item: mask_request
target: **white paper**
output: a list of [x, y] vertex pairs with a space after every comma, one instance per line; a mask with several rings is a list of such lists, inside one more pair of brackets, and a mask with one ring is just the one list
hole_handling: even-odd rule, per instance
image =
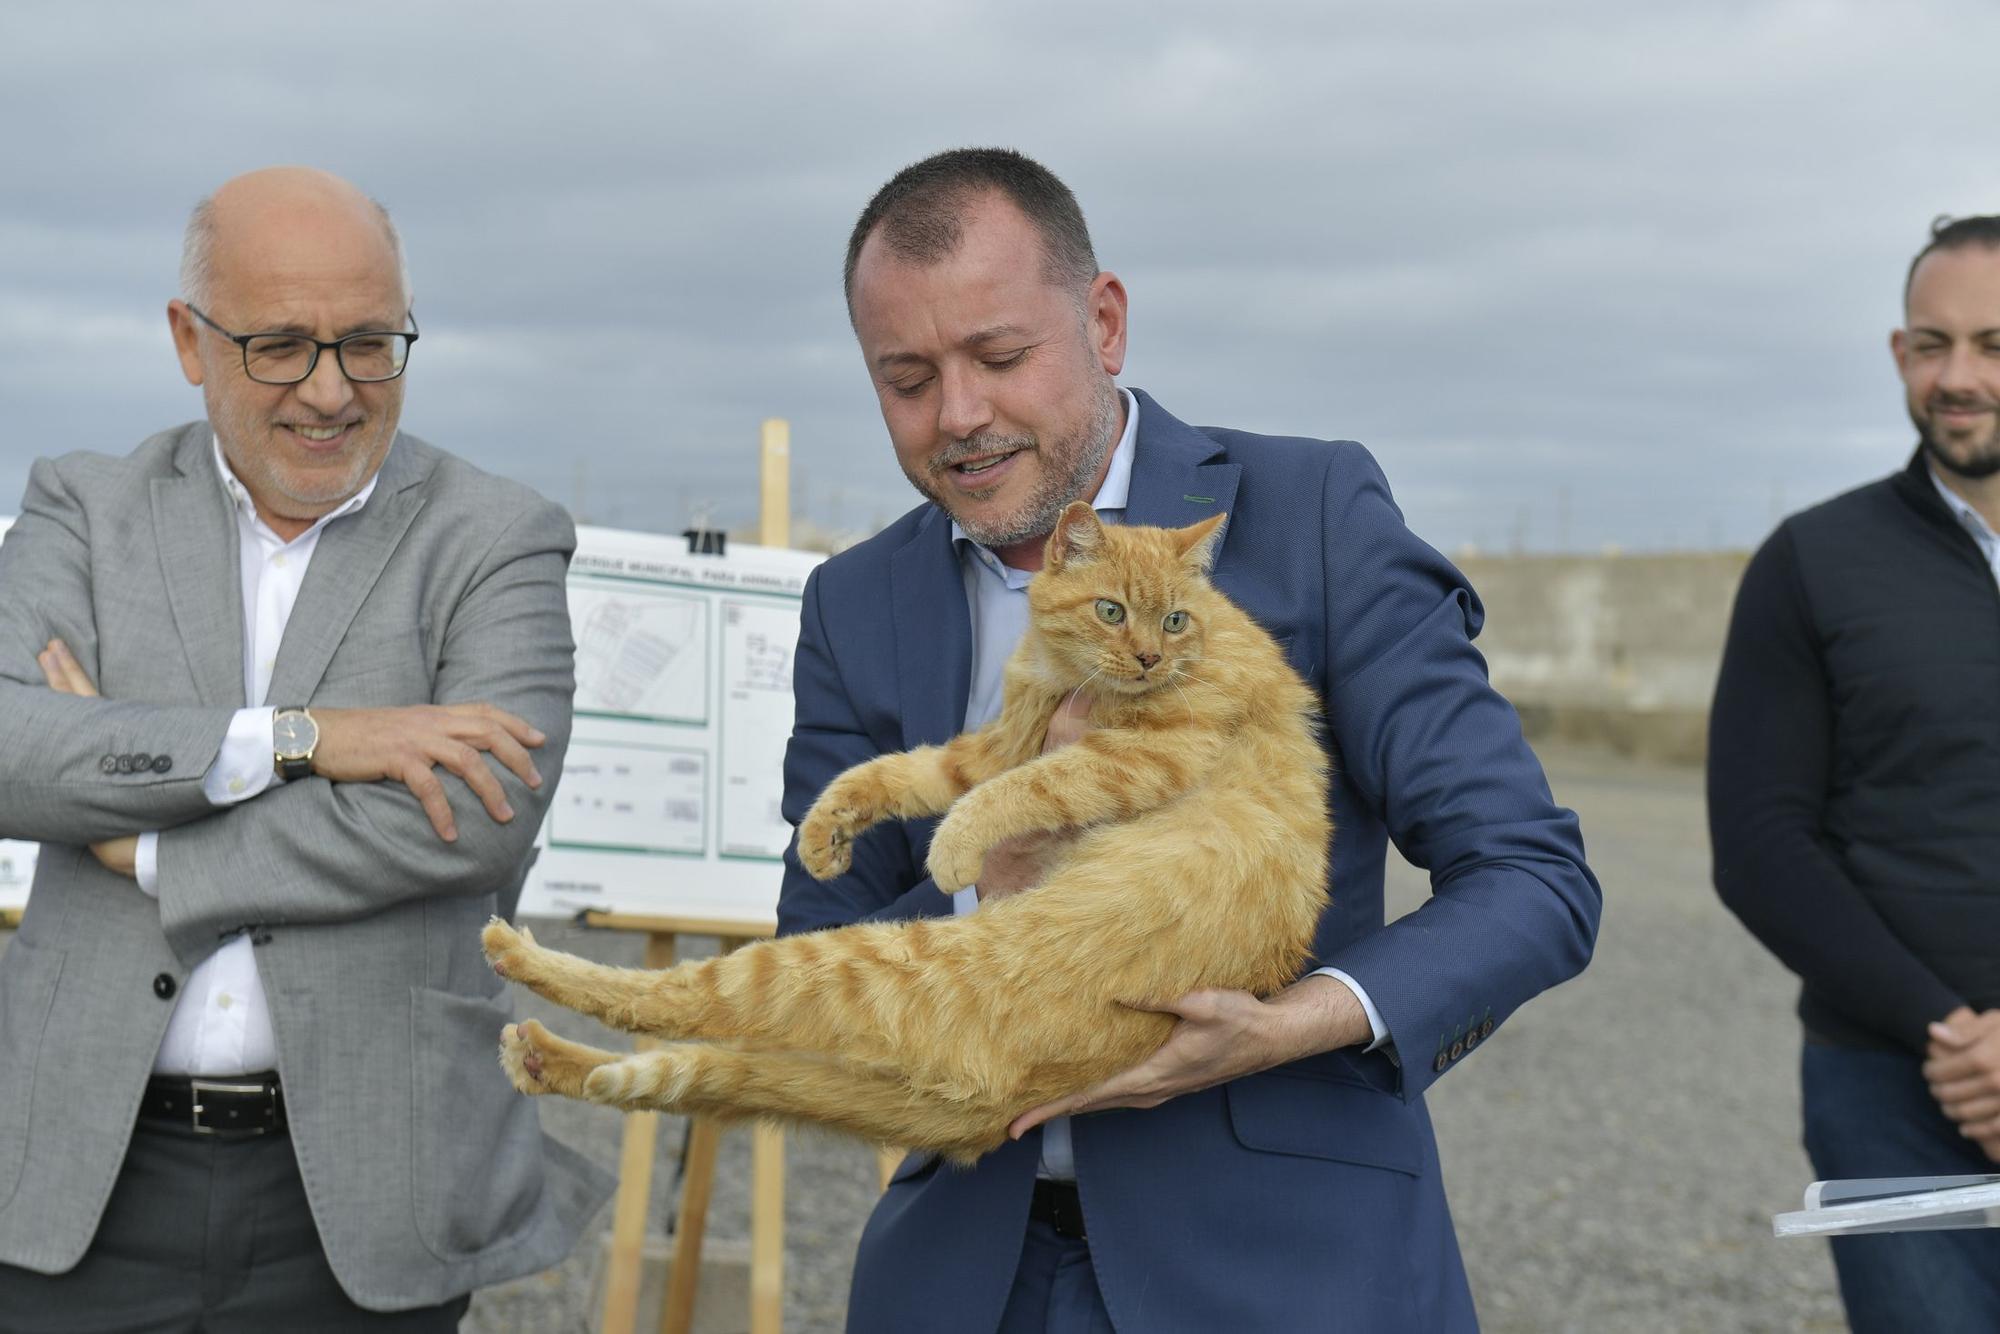
[[1853, 1179], [1814, 1182], [1806, 1191], [1803, 1210], [1775, 1215], [1773, 1222], [1775, 1236], [1847, 1235], [1878, 1232], [2000, 1227], [2000, 1175], [1917, 1178]]

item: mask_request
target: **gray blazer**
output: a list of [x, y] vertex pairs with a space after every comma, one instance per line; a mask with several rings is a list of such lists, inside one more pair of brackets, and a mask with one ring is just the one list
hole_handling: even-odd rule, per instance
[[[0, 545], [0, 835], [44, 844], [27, 912], [0, 965], [0, 1261], [52, 1274], [74, 1267], [87, 1248], [117, 1174], [179, 982], [228, 935], [250, 924], [276, 1035], [294, 1146], [325, 1251], [346, 1292], [367, 1308], [426, 1306], [561, 1261], [611, 1187], [609, 1177], [542, 1133], [534, 1104], [511, 1090], [495, 1059], [510, 1000], [480, 955], [480, 924], [516, 901], [553, 781], [536, 794], [495, 763], [516, 820], [496, 825], [462, 783], [446, 777], [460, 838], [443, 843], [402, 785], [295, 781], [218, 811], [200, 785], [244, 696], [237, 527], [213, 463], [210, 426], [202, 421], [151, 437], [126, 459], [85, 453], [35, 463], [17, 524]], [[559, 507], [401, 434], [365, 507], [324, 529], [284, 636], [269, 701], [345, 707], [488, 701], [528, 719], [549, 736], [536, 764], [553, 779], [568, 744], [574, 679], [564, 582], [574, 529]], [[89, 842], [158, 829], [159, 901], [96, 863]], [[43, 687], [35, 653], [59, 634], [102, 690], [102, 700], [63, 696]]]

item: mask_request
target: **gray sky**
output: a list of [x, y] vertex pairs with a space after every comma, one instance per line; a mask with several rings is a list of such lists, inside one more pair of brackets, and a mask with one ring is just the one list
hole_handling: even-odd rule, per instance
[[824, 523], [872, 526], [915, 503], [894, 462], [844, 317], [837, 278], [847, 228], [873, 189], [906, 162], [958, 143], [1013, 145], [1051, 165], [1080, 196], [1101, 255], [1132, 293], [1132, 351], [1125, 377], [1188, 421], [1365, 441], [1381, 460], [1415, 528], [1441, 548], [1751, 545], [1777, 515], [1900, 466], [1913, 440], [1886, 348], [1905, 266], [1934, 214], [2000, 211], [1992, 107], [2000, 12], [1987, 3], [1449, 3], [1093, 4], [378, 4], [250, 6], [184, 2], [9, 5], [0, 15], [0, 401], [0, 513], [15, 510], [33, 457], [79, 449], [117, 452], [202, 410], [174, 363], [164, 321], [186, 209], [229, 175], [271, 162], [309, 162], [349, 176], [390, 205], [406, 235], [424, 338], [413, 353], [405, 427], [615, 526], [679, 530], [702, 500], [725, 525], [753, 517], [758, 421], [792, 420], [798, 508]]

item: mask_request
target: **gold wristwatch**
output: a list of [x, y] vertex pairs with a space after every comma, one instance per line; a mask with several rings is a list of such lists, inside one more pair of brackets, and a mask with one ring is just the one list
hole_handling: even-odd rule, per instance
[[312, 761], [318, 738], [318, 726], [304, 706], [278, 707], [273, 718], [274, 766], [278, 776], [287, 781], [305, 778], [312, 772]]

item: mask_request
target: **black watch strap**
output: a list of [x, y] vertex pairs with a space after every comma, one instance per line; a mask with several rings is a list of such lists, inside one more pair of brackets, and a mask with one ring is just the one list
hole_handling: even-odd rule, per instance
[[[275, 768], [279, 777], [288, 782], [295, 781], [310, 776], [312, 769], [312, 756], [310, 752], [302, 756], [290, 757], [278, 755], [274, 749]], [[305, 714], [306, 706], [282, 706], [275, 709], [273, 717], [294, 713]]]

